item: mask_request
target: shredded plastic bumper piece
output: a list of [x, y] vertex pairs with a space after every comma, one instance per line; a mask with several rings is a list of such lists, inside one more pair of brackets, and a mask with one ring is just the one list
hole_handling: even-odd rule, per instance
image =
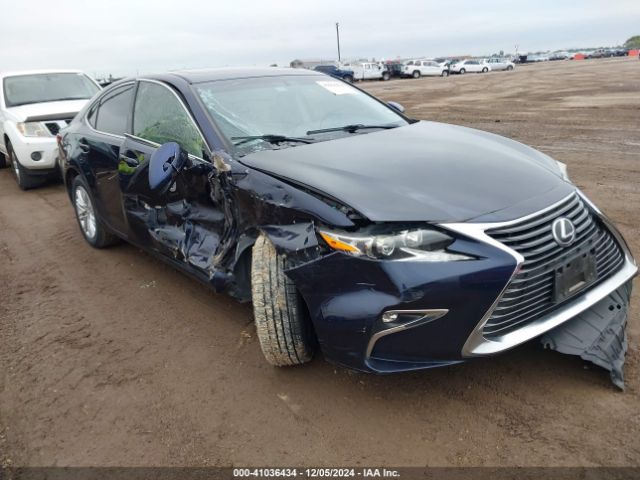
[[545, 348], [553, 349], [561, 353], [577, 355], [609, 371], [611, 380], [619, 389], [624, 390], [623, 366], [628, 345], [626, 327], [632, 284], [630, 280], [589, 309], [574, 318], [542, 336], [541, 341]]

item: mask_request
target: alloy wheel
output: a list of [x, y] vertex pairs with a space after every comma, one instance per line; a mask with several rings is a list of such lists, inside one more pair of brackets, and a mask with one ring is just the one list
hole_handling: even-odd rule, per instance
[[91, 200], [87, 191], [81, 186], [77, 186], [75, 193], [75, 206], [79, 222], [84, 234], [87, 238], [92, 239], [95, 237], [97, 229], [95, 212]]

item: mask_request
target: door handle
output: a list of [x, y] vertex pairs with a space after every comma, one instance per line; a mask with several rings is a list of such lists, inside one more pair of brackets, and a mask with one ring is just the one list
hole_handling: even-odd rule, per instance
[[78, 144], [79, 149], [83, 152], [85, 153], [89, 153], [90, 149], [90, 147], [87, 143], [80, 141]]

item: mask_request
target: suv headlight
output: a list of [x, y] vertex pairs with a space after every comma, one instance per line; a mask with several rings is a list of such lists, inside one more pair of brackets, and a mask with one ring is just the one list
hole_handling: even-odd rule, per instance
[[28, 137], [48, 137], [53, 136], [42, 123], [38, 122], [20, 122], [16, 124], [17, 128], [23, 136]]
[[361, 235], [345, 232], [319, 230], [320, 235], [331, 249], [340, 251], [355, 256], [364, 256], [375, 259], [392, 260], [406, 260], [436, 262], [470, 260], [474, 257], [448, 251], [447, 247], [454, 242], [453, 238], [439, 231], [430, 229], [410, 229], [395, 233], [371, 235]]

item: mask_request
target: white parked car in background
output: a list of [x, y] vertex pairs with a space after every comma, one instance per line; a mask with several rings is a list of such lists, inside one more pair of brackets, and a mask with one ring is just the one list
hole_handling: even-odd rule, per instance
[[418, 78], [422, 76], [448, 76], [449, 70], [446, 65], [441, 65], [434, 61], [428, 60], [410, 60], [404, 63], [402, 73], [403, 76], [408, 77]]
[[0, 73], [0, 168], [10, 166], [21, 189], [33, 188], [42, 184], [47, 178], [59, 175], [56, 134], [69, 123], [91, 97], [100, 90], [100, 85], [83, 73], [78, 71], [47, 70], [22, 72]]
[[510, 71], [515, 68], [515, 64], [507, 59], [503, 58], [492, 57], [484, 60], [483, 63], [489, 66], [491, 71], [501, 71], [505, 70]]
[[362, 63], [346, 63], [342, 65], [342, 68], [353, 71], [354, 76], [354, 80], [383, 80], [385, 81], [390, 79], [390, 72], [378, 63], [368, 62], [364, 62]]
[[466, 73], [485, 73], [491, 70], [490, 66], [477, 60], [472, 60], [462, 60], [452, 64], [449, 67], [450, 72], [453, 73], [465, 74]]

